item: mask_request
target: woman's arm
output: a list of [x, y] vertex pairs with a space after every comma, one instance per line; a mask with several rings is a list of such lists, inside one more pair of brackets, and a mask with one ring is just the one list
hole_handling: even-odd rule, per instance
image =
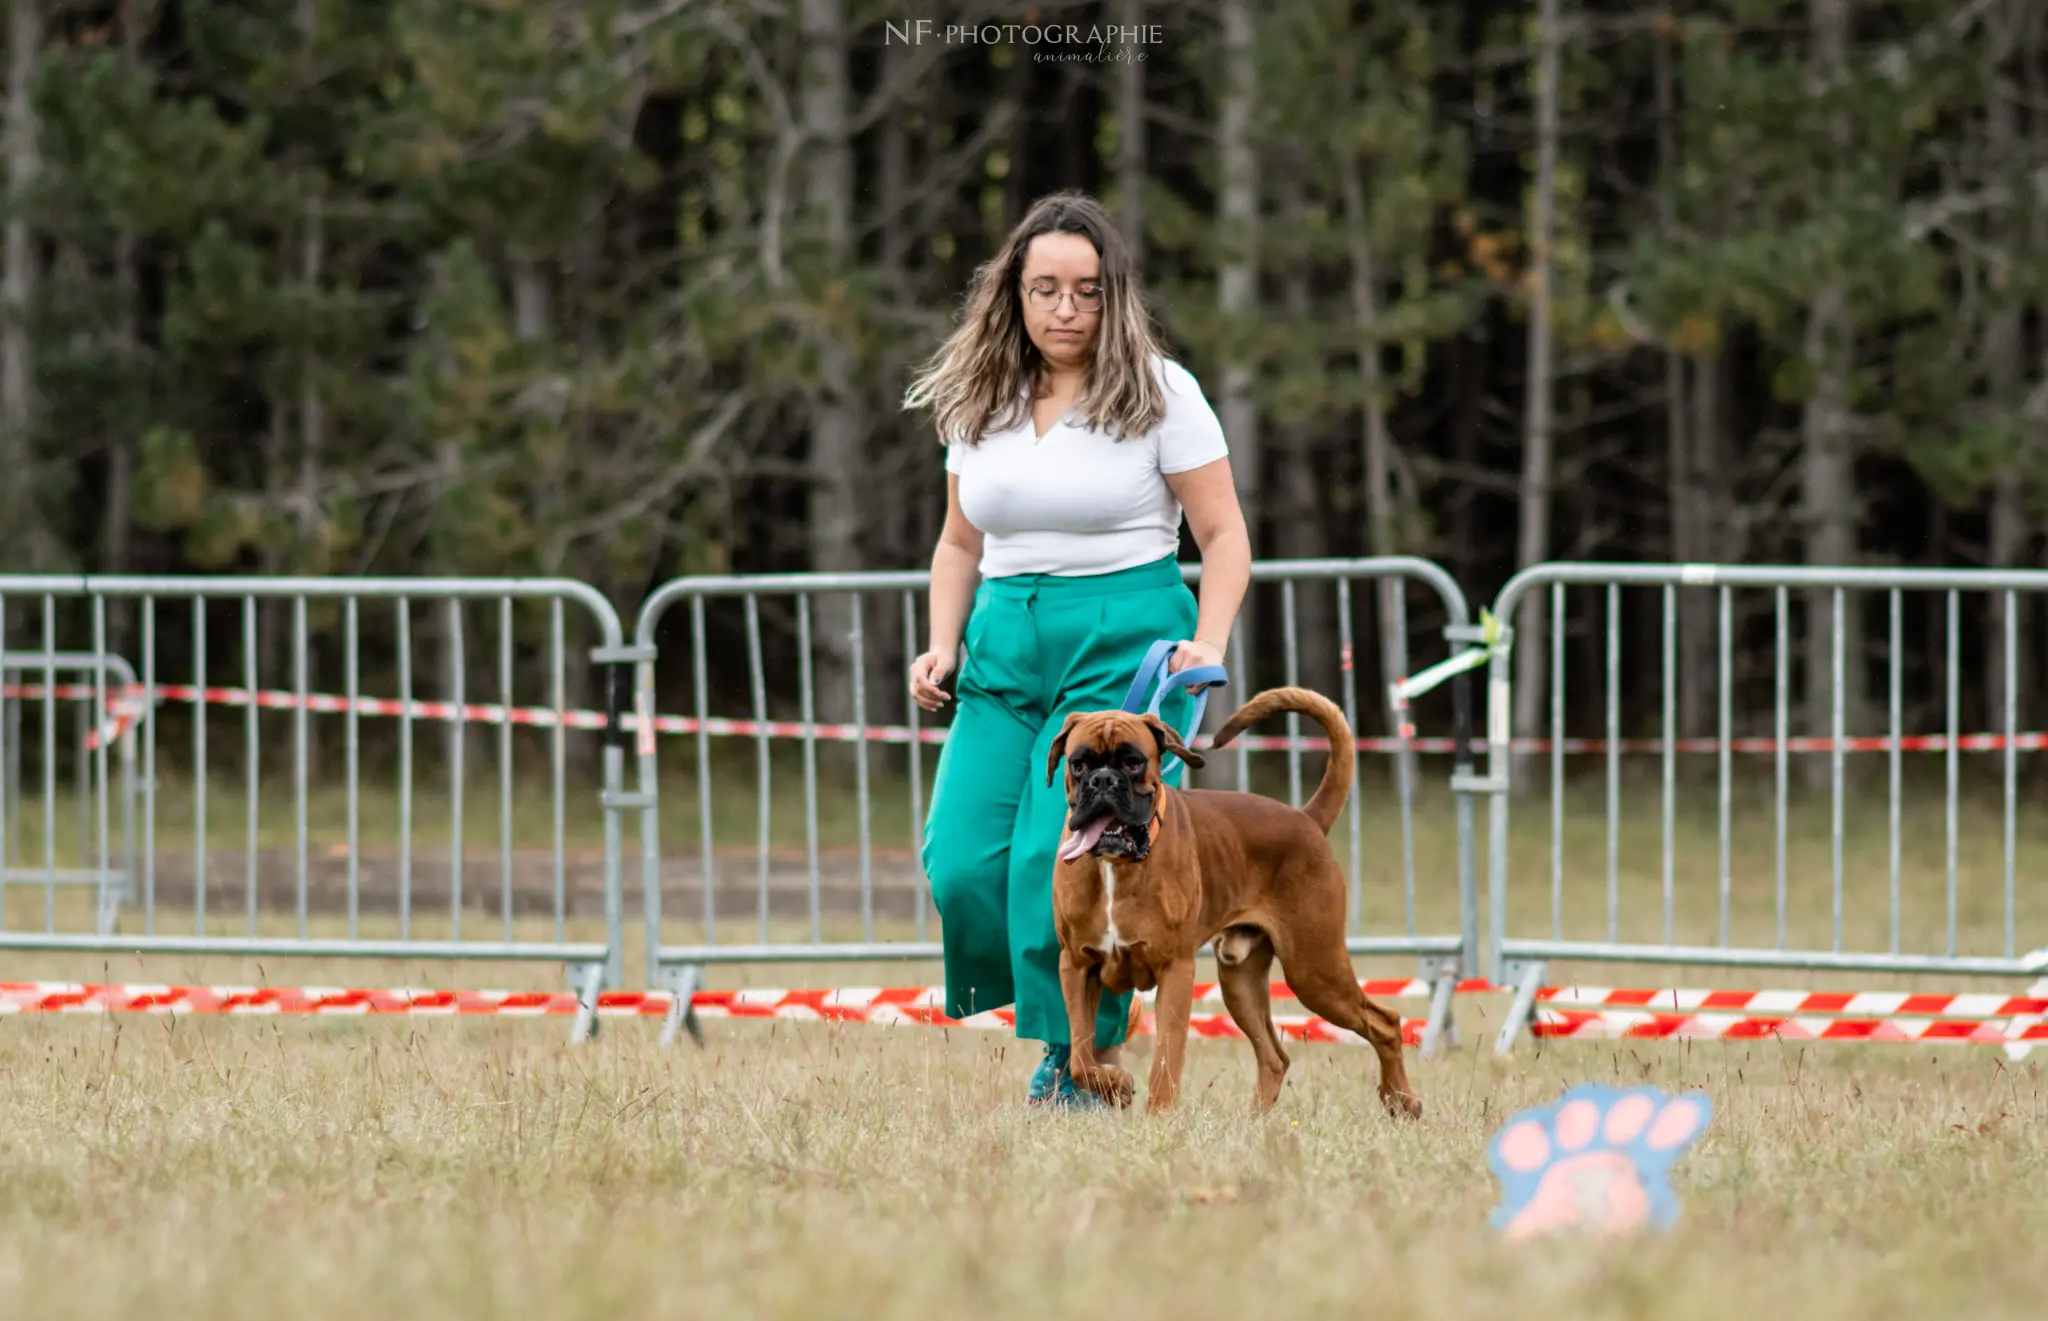
[[1175, 672], [1195, 665], [1224, 663], [1231, 634], [1250, 581], [1251, 546], [1228, 458], [1165, 477], [1167, 484], [1182, 506], [1200, 552], [1202, 567], [1196, 635], [1178, 647], [1169, 668]]
[[958, 475], [948, 474], [948, 510], [932, 559], [929, 590], [927, 652], [912, 663], [910, 675], [912, 696], [926, 711], [937, 711], [950, 697], [940, 685], [953, 670], [976, 587], [984, 535], [967, 520], [960, 507]]

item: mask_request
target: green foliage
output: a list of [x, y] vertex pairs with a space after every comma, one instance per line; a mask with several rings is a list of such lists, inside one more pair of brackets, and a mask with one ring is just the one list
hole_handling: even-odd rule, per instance
[[135, 518], [141, 526], [160, 531], [193, 526], [206, 511], [211, 491], [210, 478], [194, 437], [187, 431], [158, 426], [145, 431], [139, 445], [140, 468]]
[[[805, 427], [844, 359], [881, 485], [863, 535], [891, 565], [920, 559], [927, 432], [895, 415], [905, 365], [924, 356], [1024, 192], [1095, 179], [1113, 196], [1119, 142], [1112, 65], [1053, 70], [1006, 46], [884, 48], [888, 4], [844, 4], [856, 175], [845, 244], [804, 194], [814, 70], [791, 5], [661, 0], [309, 0], [270, 4], [135, 4], [143, 28], [131, 54], [115, 25], [55, 6], [35, 107], [43, 168], [23, 203], [37, 236], [35, 465], [7, 476], [84, 565], [100, 553], [95, 509], [118, 455], [132, 474], [132, 519], [183, 566], [271, 571], [567, 573], [627, 588], [669, 571], [788, 563], [813, 473]], [[1852, 408], [1870, 442], [1908, 460], [1937, 499], [1960, 508], [2013, 472], [2048, 509], [2038, 411], [2042, 141], [2038, 108], [2019, 111], [2021, 141], [1998, 155], [1985, 142], [1992, 98], [2039, 81], [2039, 48], [1987, 77], [1992, 24], [1943, 0], [1861, 5], [1842, 77], [1819, 81], [1810, 66], [1804, 0], [1741, 0], [1615, 25], [1613, 7], [1568, 4], [1551, 316], [1575, 396], [1648, 418], [1645, 365], [1659, 349], [1722, 356], [1756, 394], [1755, 436], [1784, 434], [1813, 387], [1805, 330], [1819, 292], [1841, 290], [1850, 324]], [[1305, 0], [1256, 8], [1259, 307], [1226, 325], [1216, 310], [1218, 46], [1209, 10], [1153, 5], [1169, 41], [1147, 64], [1146, 272], [1173, 344], [1208, 385], [1227, 351], [1255, 364], [1257, 405], [1335, 473], [1322, 486], [1334, 542], [1363, 506], [1355, 460], [1367, 405], [1393, 414], [1412, 549], [1457, 553], [1418, 516], [1499, 493], [1471, 463], [1511, 474], [1530, 255], [1522, 236], [1531, 163], [1533, 7]], [[1487, 344], [1486, 443], [1446, 438], [1465, 349]], [[1673, 160], [1659, 162], [1647, 81], [1658, 42], [1669, 43], [1678, 98]], [[1665, 438], [1635, 419], [1628, 443], [1585, 460], [1635, 483]], [[2015, 380], [1987, 365], [1989, 327], [2017, 314], [2032, 366]], [[1352, 282], [1360, 252], [1370, 255], [1378, 317], [1362, 330]], [[901, 212], [884, 212], [888, 145], [903, 163]], [[1456, 444], [1463, 469], [1431, 484], [1428, 465]], [[1359, 354], [1377, 349], [1379, 398], [1369, 399]], [[976, 16], [1016, 22], [1026, 7], [992, 0]]]
[[1806, 6], [1757, 1], [1736, 6], [1731, 21], [1689, 20], [1678, 28], [1683, 159], [1670, 180], [1680, 223], [1669, 236], [1645, 226], [1630, 254], [1640, 311], [1661, 340], [1693, 351], [1719, 343], [1728, 327], [1752, 324], [1766, 339], [1772, 395], [1790, 405], [1804, 401], [1816, 378], [1804, 344], [1809, 309], [1823, 290], [1840, 290], [1846, 301], [1858, 366], [1852, 374], [1852, 407], [1875, 418], [1877, 436], [1912, 460], [1942, 500], [1964, 506], [2022, 457], [2027, 430], [2010, 412], [2015, 400], [1991, 401], [1988, 414], [1973, 402], [1983, 387], [1982, 358], [1973, 349], [1997, 300], [1957, 301], [1959, 266], [1991, 255], [1995, 264], [2035, 267], [2016, 247], [2010, 206], [1979, 207], [1971, 198], [2027, 187], [2035, 160], [1986, 161], [1980, 149], [1959, 155], [1956, 140], [1977, 138], [1994, 84], [1983, 76], [1986, 34], [1976, 26], [1940, 25], [1954, 10], [1929, 0], [1890, 6], [1911, 39], [1853, 43], [1841, 78], [1817, 78], [1804, 43], [1765, 38], [1801, 24]]

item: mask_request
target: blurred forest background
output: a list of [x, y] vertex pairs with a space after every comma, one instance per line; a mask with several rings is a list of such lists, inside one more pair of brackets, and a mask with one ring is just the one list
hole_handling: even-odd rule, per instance
[[[1067, 186], [1102, 195], [1137, 245], [1162, 326], [1223, 417], [1261, 558], [1413, 553], [1442, 561], [1478, 601], [1525, 563], [1553, 559], [2039, 566], [2048, 506], [2048, 14], [2040, 0], [1185, 0], [631, 0], [5, 0], [4, 275], [0, 293], [0, 568], [22, 571], [560, 575], [591, 581], [624, 609], [676, 573], [922, 567], [944, 509], [940, 456], [927, 420], [898, 409], [906, 373], [943, 335], [972, 271], [1035, 196]], [[1158, 40], [1096, 46], [944, 38], [949, 24], [1156, 27]], [[1970, 619], [1969, 713], [1989, 723], [2004, 709], [1997, 598]], [[1851, 618], [1850, 710], [1881, 702], [1887, 627], [1880, 599]], [[2046, 706], [2048, 619], [2021, 598], [2021, 709]], [[1913, 692], [1938, 698], [1939, 611], [1907, 619]], [[1713, 601], [1702, 593], [1680, 621], [1684, 671], [1713, 673]], [[1801, 608], [1804, 699], [1828, 695], [1826, 615]], [[1329, 681], [1331, 609], [1303, 605], [1307, 679]], [[1574, 609], [1575, 676], [1601, 672], [1598, 600]], [[900, 664], [901, 621], [870, 618], [876, 665]], [[1682, 688], [1685, 724], [1710, 726], [1711, 679]], [[1630, 624], [1631, 648], [1658, 645], [1655, 604]], [[870, 685], [875, 715], [902, 708], [894, 676]], [[1534, 619], [1522, 654], [1547, 652]]]

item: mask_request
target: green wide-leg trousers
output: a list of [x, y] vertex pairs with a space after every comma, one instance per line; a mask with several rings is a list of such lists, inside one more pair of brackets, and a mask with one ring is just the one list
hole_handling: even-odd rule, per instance
[[[1152, 641], [1192, 637], [1197, 618], [1196, 602], [1171, 559], [1110, 574], [1089, 577], [1023, 576], [985, 580], [977, 592], [967, 626], [954, 718], [942, 751], [924, 838], [923, 861], [942, 924], [948, 1015], [962, 1017], [1015, 1003], [1018, 1037], [1070, 1045], [1052, 908], [1052, 874], [1067, 812], [1064, 774], [1047, 775], [1051, 743], [1072, 712], [1117, 709]], [[1124, 1039], [1130, 996], [1104, 996], [1096, 1027], [1097, 1047], [1105, 1048]], [[1169, 724], [1181, 729], [1190, 699], [1176, 693], [1161, 710]]]

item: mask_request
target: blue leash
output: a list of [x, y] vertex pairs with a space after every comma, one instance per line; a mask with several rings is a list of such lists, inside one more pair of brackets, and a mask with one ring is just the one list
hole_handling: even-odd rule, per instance
[[[1207, 685], [1225, 686], [1228, 672], [1221, 666], [1195, 667], [1171, 674], [1166, 669], [1176, 645], [1173, 641], [1163, 639], [1153, 643], [1138, 669], [1121, 707], [1126, 713], [1158, 715], [1169, 692]], [[1191, 694], [1193, 709], [1188, 726], [1182, 738], [1183, 743], [1191, 748], [1205, 712], [1209, 692], [1205, 689]], [[1161, 776], [1165, 776], [1181, 764], [1179, 758], [1169, 755], [1162, 761]]]

